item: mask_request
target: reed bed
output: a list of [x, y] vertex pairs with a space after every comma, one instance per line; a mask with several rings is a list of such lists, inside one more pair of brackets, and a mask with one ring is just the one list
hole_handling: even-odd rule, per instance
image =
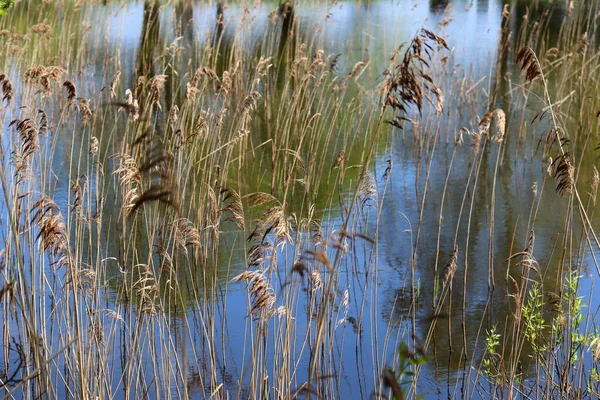
[[[228, 398], [327, 399], [352, 395], [356, 398], [581, 398], [598, 396], [600, 340], [596, 323], [593, 276], [600, 275], [596, 255], [600, 249], [594, 212], [600, 175], [597, 170], [598, 67], [597, 30], [598, 5], [572, 1], [564, 7], [536, 0], [523, 14], [518, 1], [497, 10], [501, 23], [495, 59], [483, 77], [459, 63], [447, 31], [454, 12], [449, 5], [437, 26], [421, 28], [379, 63], [367, 50], [357, 62], [329, 43], [330, 13], [319, 18], [316, 28], [299, 16], [304, 3], [207, 3], [196, 10], [191, 2], [66, 2], [17, 2], [0, 21], [1, 220], [0, 291], [2, 322], [0, 388], [5, 398]], [[142, 27], [135, 46], [127, 46], [128, 28], [121, 28], [110, 13], [132, 6], [143, 9]], [[211, 13], [204, 32], [195, 21], [200, 12]], [[63, 24], [51, 24], [48, 14], [62, 19]], [[518, 197], [514, 210], [506, 204]], [[98, 14], [103, 27], [94, 26]]]

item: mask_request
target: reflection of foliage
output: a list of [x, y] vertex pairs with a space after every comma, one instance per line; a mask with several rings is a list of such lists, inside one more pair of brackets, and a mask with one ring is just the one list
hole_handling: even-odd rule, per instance
[[0, 15], [4, 15], [6, 14], [8, 9], [12, 7], [14, 3], [14, 0], [0, 0]]

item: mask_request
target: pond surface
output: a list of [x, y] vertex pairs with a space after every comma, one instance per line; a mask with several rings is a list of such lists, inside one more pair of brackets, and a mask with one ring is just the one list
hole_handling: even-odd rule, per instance
[[[326, 346], [331, 346], [320, 370], [315, 373], [326, 398], [369, 398], [380, 389], [381, 371], [397, 364], [399, 344], [427, 345], [427, 360], [419, 374], [417, 392], [426, 398], [487, 397], [478, 373], [485, 351], [485, 332], [494, 328], [506, 340], [515, 314], [513, 281], [523, 283], [522, 270], [510, 257], [524, 250], [534, 230], [537, 273], [544, 283], [544, 293], [560, 293], [567, 233], [576, 243], [583, 234], [577, 220], [565, 227], [568, 204], [556, 195], [554, 180], [546, 173], [547, 163], [538, 147], [547, 122], [531, 123], [541, 106], [524, 96], [512, 50], [498, 63], [504, 4], [511, 5], [510, 31], [518, 32], [528, 11], [528, 22], [544, 16], [520, 1], [397, 1], [299, 2], [294, 9], [294, 26], [286, 39], [298, 49], [307, 42], [307, 58], [323, 49], [325, 55], [341, 54], [335, 70], [340, 79], [360, 61], [367, 65], [346, 93], [347, 111], [367, 116], [351, 126], [343, 125], [352, 117], [332, 119], [324, 159], [312, 160], [322, 164], [322, 181], [314, 184], [309, 203], [299, 189], [291, 189], [286, 211], [291, 220], [305, 218], [309, 211], [320, 227], [322, 238], [347, 246], [344, 253], [330, 247], [329, 258], [341, 257]], [[14, 82], [16, 107], [3, 109], [5, 154], [15, 145], [9, 122], [23, 115], [19, 105], [32, 96], [22, 79], [26, 70], [38, 64], [61, 65], [97, 115], [88, 129], [70, 121], [63, 107], [48, 96], [30, 107], [45, 109], [55, 128], [42, 142], [41, 178], [29, 188], [51, 195], [65, 217], [73, 212], [72, 182], [81, 178], [90, 187], [89, 206], [105, 208], [97, 238], [103, 247], [98, 253], [81, 247], [90, 260], [103, 259], [105, 283], [96, 304], [99, 310], [117, 310], [125, 326], [116, 325], [104, 363], [111, 366], [107, 385], [117, 398], [135, 397], [136, 390], [146, 390], [150, 398], [189, 397], [247, 398], [257, 395], [256, 382], [264, 382], [263, 397], [279, 398], [267, 388], [284, 374], [295, 388], [307, 382], [316, 349], [309, 342], [317, 334], [312, 313], [315, 289], [310, 277], [292, 272], [293, 265], [313, 247], [314, 232], [297, 222], [288, 242], [278, 245], [264, 264], [278, 305], [288, 305], [288, 316], [272, 316], [270, 324], [261, 324], [248, 315], [252, 300], [244, 283], [231, 280], [248, 268], [252, 221], [264, 212], [264, 208], [248, 209], [244, 233], [230, 221], [219, 226], [218, 247], [190, 276], [177, 296], [159, 295], [172, 309], [143, 328], [137, 344], [128, 336], [143, 320], [123, 297], [121, 270], [127, 265], [125, 253], [132, 250], [140, 260], [157, 239], [141, 226], [136, 234], [147, 238], [144, 246], [129, 250], [118, 190], [111, 188], [118, 165], [113, 156], [127, 139], [119, 133], [132, 125], [106, 103], [123, 99], [126, 88], [135, 88], [140, 75], [168, 74], [179, 78], [167, 81], [164, 111], [151, 121], [167, 130], [170, 105], [185, 108], [186, 84], [204, 62], [208, 49], [218, 41], [217, 76], [233, 69], [237, 52], [260, 55], [273, 31], [286, 30], [269, 19], [278, 2], [230, 3], [224, 7], [210, 2], [155, 5], [149, 2], [66, 3], [61, 6], [44, 5], [48, 21], [65, 18], [51, 28], [52, 38], [19, 41], [7, 33], [0, 41], [6, 51], [0, 58], [0, 69]], [[377, 105], [377, 88], [397, 46], [409, 42], [422, 26], [435, 32], [447, 41], [446, 61], [432, 63], [432, 73], [445, 96], [445, 110], [440, 116], [427, 106], [421, 116], [413, 109], [409, 115], [420, 123], [397, 130], [386, 124], [375, 140], [370, 194], [358, 193], [359, 205], [351, 219], [347, 216], [367, 144], [361, 134], [374, 129], [367, 120]], [[243, 195], [254, 192], [288, 193], [284, 185], [273, 184], [283, 173], [267, 160], [275, 159], [270, 142], [273, 131], [267, 111], [259, 107], [249, 123], [248, 163], [226, 171], [227, 186]], [[495, 92], [494, 108], [502, 108], [507, 115], [507, 132], [502, 143], [488, 141], [476, 152], [467, 133], [476, 131]], [[584, 242], [570, 263], [584, 275], [578, 287], [592, 317], [600, 304], [592, 295], [597, 272], [590, 250]], [[126, 349], [138, 346], [139, 376], [164, 375], [165, 382], [124, 388], [122, 371], [129, 371]], [[19, 2], [0, 27], [26, 34], [36, 14]], [[455, 278], [441, 303], [436, 282], [457, 246]], [[97, 170], [87, 142], [97, 129], [110, 133], [100, 139], [101, 168]], [[547, 22], [551, 44], [567, 11], [556, 6]], [[114, 101], [99, 90], [108, 85], [116, 71], [121, 71], [120, 91]], [[523, 381], [535, 377], [536, 365], [525, 351], [521, 356]], [[180, 178], [183, 188], [195, 179], [209, 168], [199, 158], [190, 175]], [[214, 113], [226, 106], [217, 95], [204, 97], [202, 108]], [[334, 167], [341, 148], [347, 149], [347, 175], [340, 178]], [[591, 182], [591, 156], [582, 161], [579, 182]], [[255, 363], [265, 363], [267, 372], [256, 378], [251, 370]], [[257, 89], [265, 102], [278, 97], [258, 84]], [[361, 234], [353, 239], [339, 236], [348, 217], [347, 230]], [[19, 60], [15, 43], [35, 58]], [[292, 71], [293, 66], [273, 61], [273, 68]], [[305, 169], [311, 169], [310, 153], [304, 153]], [[60, 397], [73, 395], [58, 383]], [[53, 305], [39, 312], [51, 319]], [[52, 373], [52, 381], [61, 382], [60, 369]], [[284, 350], [292, 356], [287, 362], [277, 355]], [[280, 333], [290, 328], [291, 345]], [[335, 97], [333, 90], [325, 90], [322, 98]], [[463, 127], [463, 144], [454, 145]], [[546, 321], [553, 320], [552, 310], [545, 310]], [[250, 349], [262, 343], [260, 354]], [[161, 282], [160, 293], [171, 284]], [[60, 329], [49, 337], [61, 337]]]

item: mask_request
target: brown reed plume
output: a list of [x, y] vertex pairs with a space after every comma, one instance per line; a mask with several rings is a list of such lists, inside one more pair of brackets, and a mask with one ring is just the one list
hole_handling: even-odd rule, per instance
[[554, 177], [556, 180], [556, 191], [559, 195], [563, 196], [567, 194], [573, 194], [573, 190], [575, 182], [575, 168], [571, 160], [571, 152], [565, 152], [565, 153], [558, 155], [551, 165]]
[[491, 140], [497, 143], [502, 142], [505, 134], [506, 128], [506, 116], [505, 112], [501, 109], [497, 109], [486, 113], [482, 119], [479, 124], [480, 134], [486, 135], [490, 135], [491, 122], [495, 121], [495, 130], [494, 134], [491, 138]]
[[275, 237], [275, 246], [282, 246], [291, 241], [290, 228], [288, 220], [285, 214], [285, 206], [278, 201], [275, 197], [266, 193], [257, 192], [243, 197], [243, 199], [249, 201], [252, 207], [258, 207], [269, 204], [269, 208], [262, 214], [260, 218], [256, 219], [257, 227], [255, 234], [262, 231], [262, 241], [264, 241], [269, 233], [273, 233]]
[[72, 181], [70, 187], [73, 194], [73, 203], [69, 206], [71, 207], [71, 211], [75, 214], [78, 219], [83, 219], [83, 190], [79, 180], [75, 181]]
[[456, 273], [458, 264], [457, 265], [458, 259], [458, 246], [455, 246], [451, 254], [448, 262], [444, 268], [442, 272], [441, 277], [442, 284], [445, 289], [449, 282], [450, 284]]
[[529, 47], [525, 46], [519, 52], [517, 59], [517, 63], [521, 69], [526, 80], [531, 83], [539, 76], [542, 80], [547, 100], [552, 118], [553, 127], [548, 132], [547, 140], [548, 142], [547, 147], [551, 147], [557, 145], [559, 153], [550, 165], [550, 170], [556, 181], [556, 191], [559, 195], [563, 196], [567, 194], [575, 194], [581, 207], [581, 201], [575, 187], [575, 167], [572, 159], [573, 155], [568, 149], [571, 143], [570, 139], [564, 136], [564, 132], [559, 123], [552, 106], [546, 81], [543, 74], [539, 61], [534, 51]]
[[148, 83], [150, 87], [149, 90], [149, 99], [152, 106], [156, 106], [159, 110], [163, 110], [160, 104], [160, 96], [164, 89], [165, 83], [168, 75], [161, 74], [163, 75], [158, 75], [151, 78]]
[[44, 194], [31, 208], [32, 222], [38, 226], [40, 230], [35, 240], [40, 240], [40, 244], [44, 251], [48, 251], [55, 257], [54, 264], [60, 267], [71, 264], [68, 237], [61, 213], [55, 202]]
[[129, 213], [137, 200], [142, 186], [142, 176], [138, 164], [134, 158], [127, 154], [117, 154], [111, 157], [119, 160], [119, 167], [115, 170], [114, 175], [117, 175], [120, 185], [124, 188], [123, 203], [123, 208]]
[[41, 109], [38, 109], [38, 113], [40, 116], [39, 128], [38, 130], [41, 135], [43, 135], [47, 133], [49, 129], [49, 127], [47, 115], [45, 111]]
[[12, 121], [8, 126], [16, 125], [16, 129], [19, 134], [21, 138], [21, 146], [22, 154], [25, 159], [29, 159], [30, 156], [35, 153], [39, 153], [40, 149], [39, 138], [39, 133], [37, 125], [33, 119], [29, 118], [25, 118], [21, 120], [17, 119]]
[[75, 106], [75, 102], [77, 97], [77, 90], [75, 85], [72, 81], [68, 80], [66, 80], [63, 84], [67, 91], [67, 97], [69, 105], [69, 107]]
[[42, 87], [36, 93], [42, 93], [46, 96], [49, 96], [51, 92], [50, 86], [50, 82], [58, 82], [62, 75], [66, 73], [66, 70], [61, 67], [57, 66], [51, 66], [47, 67], [43, 66], [38, 66], [26, 70], [24, 74], [25, 82], [38, 84]]
[[530, 47], [526, 46], [519, 51], [516, 59], [517, 63], [523, 72], [524, 73], [524, 77], [527, 81], [532, 82], [538, 77], [542, 76], [542, 70], [538, 59], [534, 51]]
[[245, 271], [233, 278], [232, 281], [246, 281], [246, 287], [250, 289], [251, 303], [250, 315], [253, 315], [257, 318], [265, 318], [270, 316], [276, 301], [275, 293], [269, 281], [264, 275], [264, 271], [258, 270], [254, 271]]
[[104, 91], [105, 89], [109, 89], [111, 99], [116, 97], [116, 89], [120, 81], [121, 72], [117, 70], [113, 76], [113, 77], [109, 86], [103, 86], [100, 91]]
[[530, 270], [536, 273], [541, 283], [542, 279], [542, 275], [540, 270], [539, 265], [533, 254], [535, 241], [535, 233], [532, 231], [528, 239], [528, 243], [524, 250], [520, 252], [514, 254], [509, 257], [508, 261], [512, 260], [516, 258], [520, 258], [520, 261], [516, 265], [517, 267], [521, 267], [524, 273], [525, 271]]
[[2, 87], [2, 96], [3, 96], [2, 100], [6, 102], [7, 106], [11, 104], [10, 103], [14, 96], [14, 89], [12, 84], [6, 76], [5, 74], [0, 74], [0, 84]]
[[188, 247], [197, 247], [201, 246], [201, 236], [198, 230], [194, 225], [193, 222], [186, 218], [180, 218], [173, 221], [174, 235], [175, 241], [181, 251], [182, 250], [187, 256], [188, 252]]
[[[387, 70], [384, 74], [386, 78], [383, 84], [383, 88], [387, 106], [391, 107], [397, 114], [393, 120], [387, 122], [396, 127], [403, 129], [402, 121], [414, 122], [406, 116], [410, 106], [415, 106], [421, 114], [426, 102], [432, 105], [438, 114], [443, 113], [444, 97], [432, 78], [426, 71], [430, 66], [434, 50], [433, 46], [436, 45], [438, 49], [449, 49], [444, 39], [425, 29], [422, 30], [413, 38], [404, 54], [402, 61], [392, 70]], [[401, 51], [402, 45], [397, 51], [393, 58]]]
[[224, 219], [226, 221], [230, 221], [236, 224], [237, 227], [242, 230], [245, 230], [245, 224], [244, 211], [241, 197], [239, 195], [237, 192], [231, 189], [221, 189], [221, 195], [224, 196], [222, 200], [222, 204], [226, 204], [225, 207], [219, 210], [219, 214], [224, 214], [222, 213], [229, 212], [229, 216]]

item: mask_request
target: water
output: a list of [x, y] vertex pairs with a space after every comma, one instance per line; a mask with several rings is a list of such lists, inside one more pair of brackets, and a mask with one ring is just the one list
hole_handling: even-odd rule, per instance
[[[378, 199], [367, 200], [361, 214], [352, 220], [351, 230], [378, 238], [377, 247], [360, 238], [349, 242], [350, 251], [343, 259], [330, 338], [334, 341], [330, 366], [319, 373], [328, 383], [328, 394], [344, 398], [368, 398], [377, 390], [382, 368], [393, 366], [399, 342], [425, 341], [429, 333], [433, 334], [417, 390], [428, 398], [459, 396], [470, 392], [482, 398], [473, 382], [484, 353], [484, 332], [493, 328], [502, 333], [511, 326], [514, 310], [514, 289], [508, 275], [521, 282], [521, 270], [513, 265], [507, 272], [509, 257], [523, 250], [530, 235], [532, 209], [541, 196], [535, 223], [535, 254], [546, 293], [559, 293], [556, 281], [564, 231], [565, 204], [554, 193], [554, 182], [547, 176], [541, 155], [535, 151], [542, 126], [531, 128], [523, 144], [516, 140], [524, 100], [517, 93], [518, 72], [508, 57], [502, 68], [512, 73], [512, 90], [504, 82], [497, 103], [510, 116], [505, 148], [493, 142], [484, 151], [476, 185], [470, 171], [477, 158], [467, 136], [453, 158], [454, 138], [461, 128], [475, 129], [487, 106], [487, 95], [493, 90], [504, 2], [498, 1], [451, 1], [418, 1], [302, 3], [295, 8], [296, 34], [308, 42], [317, 38], [326, 54], [342, 54], [338, 67], [340, 77], [361, 60], [370, 67], [357, 83], [372, 91], [398, 45], [409, 41], [422, 25], [443, 35], [450, 49], [445, 71], [433, 71], [442, 81], [447, 107], [443, 116], [432, 118], [429, 109], [420, 128], [386, 131], [377, 138], [373, 175]], [[117, 65], [122, 72], [121, 88], [134, 88], [140, 72], [146, 75], [168, 46], [181, 47], [181, 57], [170, 71], [189, 81], [188, 65], [201, 66], [208, 44], [216, 38], [215, 32], [223, 32], [217, 75], [235, 67], [227, 61], [231, 51], [260, 52], [257, 47], [270, 28], [268, 14], [279, 5], [272, 1], [254, 5], [228, 4], [223, 13], [223, 25], [215, 24], [216, 4], [168, 4], [155, 8], [148, 2], [66, 5], [67, 9], [82, 7], [72, 13], [48, 4], [48, 15], [73, 15], [51, 31], [72, 45], [53, 58], [26, 61], [19, 71], [10, 57], [2, 56], [0, 64], [15, 84], [17, 105], [22, 95], [19, 80], [25, 68], [40, 62], [65, 66], [84, 98], [95, 98], [99, 89], [109, 83]], [[231, 278], [245, 270], [248, 243], [233, 224], [225, 224], [213, 265], [204, 267], [216, 271], [217, 286], [203, 289], [220, 300], [215, 303], [201, 303], [192, 295], [194, 284], [185, 284], [181, 298], [169, 300], [185, 306], [158, 318], [151, 324], [157, 331], [169, 324], [170, 346], [165, 348], [151, 330], [142, 332], [139, 350], [143, 361], [139, 371], [154, 376], [157, 367], [151, 363], [149, 342], [156, 341], [163, 352], [154, 356], [174, 363], [185, 372], [190, 397], [202, 397], [225, 390], [231, 398], [248, 396], [251, 380], [249, 353], [257, 332], [249, 315], [247, 290], [242, 283], [231, 283]], [[277, 266], [271, 277], [279, 306], [288, 293], [296, 293], [293, 327], [292, 388], [306, 383], [314, 349], [308, 350], [305, 333], [315, 328], [305, 315], [311, 298], [309, 282], [290, 272], [293, 264], [308, 246], [300, 239], [277, 249]], [[69, 214], [69, 188], [75, 171], [91, 163], [84, 131], [67, 121], [58, 124], [52, 138], [45, 139], [45, 147], [54, 144], [53, 159], [41, 162], [55, 174], [46, 187], [65, 215]], [[119, 238], [108, 228], [99, 235], [106, 244], [103, 255], [109, 263], [102, 303], [109, 308], [121, 305], [119, 269], [125, 267], [109, 258], [119, 256]], [[346, 211], [328, 195], [330, 180], [317, 184], [314, 204], [325, 234], [339, 230]], [[440, 318], [433, 318], [436, 299], [432, 282], [447, 263], [456, 241], [458, 248], [458, 267], [450, 297], [445, 301]], [[243, 183], [238, 192], [269, 191], [273, 171], [258, 161], [246, 170], [232, 171], [229, 182]], [[275, 361], [281, 344], [276, 343], [278, 329], [286, 324], [286, 317], [273, 316], [266, 335], [263, 358]], [[596, 273], [588, 248], [573, 263], [588, 273], [578, 287], [583, 296], [593, 292]], [[182, 105], [186, 86], [167, 82], [167, 102]], [[210, 352], [205, 335], [213, 338], [219, 371], [191, 360], [201, 360]], [[112, 134], [115, 138], [101, 142], [101, 154], [111, 155], [119, 148], [120, 121]], [[22, 6], [13, 10], [16, 17], [5, 25], [21, 31], [30, 24]], [[128, 360], [116, 361], [118, 348], [137, 345], [117, 337], [112, 343], [115, 371], [120, 371]], [[518, 32], [526, 2], [510, 2], [515, 17], [511, 29]], [[165, 369], [165, 385], [181, 396], [182, 384]], [[264, 130], [253, 134], [254, 144], [266, 142], [270, 129], [259, 122], [251, 126]], [[535, 365], [522, 353], [523, 380], [534, 377]], [[358, 172], [350, 170], [346, 178], [345, 201], [349, 201]], [[292, 198], [288, 213], [305, 214], [305, 202]], [[566, 10], [556, 8], [549, 32], [556, 32]], [[120, 210], [109, 205], [103, 224], [115, 224]], [[86, 176], [90, 188], [108, 179], [110, 174]], [[126, 396], [116, 373], [110, 384], [119, 396]], [[62, 115], [60, 109], [48, 102], [46, 110], [55, 121]], [[130, 330], [144, 317], [123, 314]], [[256, 149], [255, 160], [271, 157], [267, 146]], [[276, 379], [280, 365], [269, 363], [269, 379]], [[338, 153], [331, 153], [323, 165], [332, 166]], [[389, 180], [383, 177], [390, 160], [393, 166]], [[216, 98], [205, 101], [216, 110], [220, 105]], [[525, 112], [524, 120], [531, 121], [537, 110]], [[161, 397], [148, 381], [150, 397]], [[354, 109], [369, 113], [370, 106], [359, 104]], [[208, 385], [211, 374], [223, 387]], [[588, 307], [593, 314], [598, 302], [592, 298]], [[362, 89], [353, 87], [349, 95], [358, 97]], [[17, 115], [7, 110], [5, 125]], [[116, 194], [105, 190], [107, 205]], [[93, 101], [96, 110], [102, 110], [102, 101]], [[356, 158], [347, 160], [349, 165], [363, 162]], [[549, 322], [553, 314], [548, 309], [544, 316]], [[493, 277], [496, 285], [492, 291], [488, 280]], [[150, 63], [143, 50], [150, 49]], [[166, 124], [164, 115], [157, 123]]]

